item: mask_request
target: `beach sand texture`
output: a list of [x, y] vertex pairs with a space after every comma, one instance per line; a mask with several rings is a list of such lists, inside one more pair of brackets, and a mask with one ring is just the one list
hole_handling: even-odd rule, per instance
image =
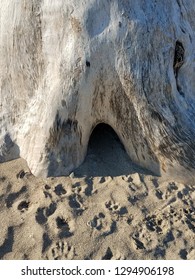
[[88, 152], [85, 162], [77, 169], [67, 177], [49, 178], [45, 179], [34, 177], [23, 159], [19, 159], [1, 164], [0, 169], [0, 221], [1, 225], [0, 238], [0, 259], [10, 260], [15, 259], [44, 259], [48, 260], [55, 259], [87, 260], [92, 259], [97, 260], [150, 259], [195, 259], [195, 187], [171, 181], [165, 181], [160, 177], [156, 177], [135, 165], [130, 161], [117, 137], [108, 130], [98, 138], [92, 135], [89, 145]]

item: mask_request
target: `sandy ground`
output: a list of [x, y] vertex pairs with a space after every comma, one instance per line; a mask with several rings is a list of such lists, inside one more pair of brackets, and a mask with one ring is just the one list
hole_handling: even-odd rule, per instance
[[161, 178], [156, 177], [132, 163], [126, 154], [123, 147], [112, 131], [104, 130], [94, 132], [90, 140], [88, 152], [85, 162], [77, 169], [67, 177], [63, 177], [43, 179], [34, 177], [30, 172], [24, 160], [20, 159], [1, 164], [0, 169], [0, 259], [117, 259], [195, 259], [195, 187], [171, 181], [165, 181]]

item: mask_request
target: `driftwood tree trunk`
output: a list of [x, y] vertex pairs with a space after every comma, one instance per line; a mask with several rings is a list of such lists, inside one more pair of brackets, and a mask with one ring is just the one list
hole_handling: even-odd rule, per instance
[[53, 1], [47, 0], [1, 0], [0, 7], [0, 156], [1, 162], [21, 156], [26, 160], [34, 175], [50, 176], [67, 174], [82, 162], [86, 154], [89, 138], [94, 127], [99, 123], [109, 124], [117, 133], [132, 160], [159, 175], [176, 177], [182, 180], [192, 179], [195, 166], [195, 6], [194, 0], [157, 1], [153, 0], [122, 1], [116, 0], [57, 0]]

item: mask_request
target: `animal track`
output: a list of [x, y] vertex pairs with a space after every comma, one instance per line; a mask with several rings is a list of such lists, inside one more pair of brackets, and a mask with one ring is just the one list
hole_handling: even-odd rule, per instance
[[116, 214], [120, 215], [120, 216], [128, 213], [127, 208], [125, 207], [121, 207], [116, 203], [113, 202], [113, 201], [109, 201], [105, 203], [106, 208], [114, 214]]
[[104, 256], [103, 255], [102, 260], [111, 260], [113, 256], [113, 254], [110, 248], [111, 247], [108, 247], [106, 252]]
[[48, 185], [46, 184], [44, 187], [43, 194], [44, 192], [45, 198], [49, 198], [52, 199], [53, 195], [52, 197], [52, 192], [54, 192], [56, 196], [60, 197], [64, 197], [62, 196], [65, 195], [67, 192], [64, 188], [62, 184], [58, 184], [57, 187], [56, 185], [53, 191], [52, 188]]
[[43, 191], [43, 192], [45, 196], [45, 198], [50, 198], [51, 200], [52, 196], [49, 192], [45, 191]]
[[74, 195], [79, 195], [82, 191], [83, 188], [80, 186], [76, 184], [72, 186]]
[[45, 211], [46, 216], [48, 217], [52, 215], [53, 215], [57, 208], [57, 204], [54, 202], [53, 202], [49, 205], [50, 206], [46, 208]]
[[41, 224], [41, 225], [46, 223], [47, 221], [47, 217], [51, 216], [52, 215], [53, 215], [57, 208], [57, 204], [53, 202], [48, 206], [50, 207], [45, 207], [41, 208], [41, 207], [38, 208], [36, 213], [35, 218], [37, 222], [37, 223]]
[[194, 233], [195, 233], [195, 209], [192, 208], [186, 209], [184, 207], [183, 211], [185, 216], [185, 222], [190, 230]]
[[22, 178], [20, 179], [24, 178], [25, 174], [24, 170], [22, 170], [17, 174], [17, 178]]
[[72, 208], [80, 208], [80, 204], [77, 199], [78, 196], [75, 194], [74, 194], [70, 196], [69, 199], [69, 206]]
[[129, 195], [128, 200], [132, 205], [135, 205], [138, 200], [139, 202], [139, 198], [135, 195], [131, 196], [130, 197]]
[[188, 205], [192, 207], [193, 208], [195, 208], [194, 205], [193, 201], [195, 200], [192, 197], [195, 190], [194, 188], [193, 190], [193, 187], [186, 186], [180, 191], [178, 191], [177, 196], [185, 205]]
[[11, 183], [8, 183], [6, 190], [6, 193], [9, 193], [11, 191], [12, 187], [13, 187]]
[[7, 208], [13, 207], [12, 206], [13, 204], [16, 199], [22, 194], [27, 191], [27, 187], [25, 186], [23, 186], [20, 190], [20, 191], [9, 194], [5, 200]]
[[73, 194], [69, 196], [69, 206], [75, 210], [75, 211], [78, 215], [81, 214], [82, 214], [82, 213], [85, 209], [82, 205], [82, 200], [81, 196], [76, 194]]
[[6, 254], [12, 251], [13, 244], [14, 242], [14, 228], [12, 227], [8, 227], [7, 234], [7, 236], [2, 245], [0, 245], [0, 258], [1, 260], [4, 256]]
[[168, 184], [164, 197], [166, 198], [164, 199], [167, 199], [174, 194], [177, 189], [178, 191], [178, 188], [174, 182], [172, 182]]
[[160, 226], [162, 222], [162, 220], [158, 220], [157, 222], [156, 215], [151, 215], [153, 216], [148, 216], [145, 218], [146, 222], [146, 226], [148, 230], [152, 231], [156, 231], [158, 233], [162, 233], [162, 230]]
[[17, 208], [19, 211], [24, 212], [25, 210], [29, 210], [28, 209], [30, 202], [26, 201], [21, 201], [23, 202], [20, 202]]
[[132, 238], [133, 238], [135, 246], [136, 246], [136, 249], [146, 249], [143, 242], [141, 241], [137, 238], [133, 236]]
[[49, 237], [48, 233], [46, 231], [43, 235], [42, 239], [43, 241], [42, 249], [42, 253], [44, 253], [48, 247], [52, 244], [52, 241]]
[[64, 194], [66, 194], [66, 192], [62, 185], [63, 184], [60, 184], [56, 186], [54, 191], [56, 194], [56, 195], [60, 196]]
[[105, 177], [100, 177], [99, 183], [101, 184], [106, 182], [106, 181]]
[[0, 182], [5, 182], [6, 181], [6, 177], [5, 176], [1, 176], [0, 178]]
[[45, 215], [44, 211], [45, 213], [45, 208], [40, 208], [40, 206], [37, 210], [35, 217], [35, 218], [37, 222], [37, 223], [41, 225], [46, 223], [47, 221], [47, 217], [46, 219]]
[[88, 196], [92, 195], [93, 189], [93, 179], [89, 178], [85, 178], [85, 181], [87, 185], [87, 188], [85, 190], [85, 195]]
[[63, 241], [59, 241], [57, 242], [56, 242], [55, 246], [51, 247], [48, 252], [46, 256], [47, 259], [50, 260], [55, 259], [53, 260], [58, 260], [69, 259], [69, 260], [73, 259], [75, 255], [75, 251], [74, 247], [72, 247], [66, 242], [64, 243]]
[[59, 217], [59, 215], [56, 219], [56, 223], [57, 227], [60, 231], [59, 234], [59, 238], [65, 238], [69, 237], [73, 235], [73, 232], [71, 232], [71, 229], [67, 220], [62, 217]]
[[158, 259], [160, 256], [160, 258], [164, 258], [166, 253], [166, 252], [165, 248], [161, 245], [158, 245], [155, 249], [154, 253], [154, 257]]
[[171, 230], [169, 230], [166, 235], [163, 241], [163, 245], [164, 244], [167, 246], [168, 243], [174, 241], [175, 239], [175, 238]]
[[159, 199], [163, 199], [163, 192], [162, 191], [157, 189], [155, 195], [156, 193], [156, 197]]
[[50, 190], [52, 188], [50, 186], [46, 184], [45, 187], [46, 190]]
[[90, 226], [92, 228], [96, 228], [97, 230], [101, 230], [103, 226], [102, 218], [103, 220], [105, 217], [106, 216], [102, 213], [98, 213], [100, 214], [94, 216], [93, 220], [92, 220], [88, 222], [88, 226]]
[[108, 217], [107, 218], [104, 214], [100, 212], [97, 216], [96, 214], [93, 219], [87, 223], [88, 226], [92, 228], [95, 228], [98, 232], [99, 230], [102, 235], [106, 236], [112, 233], [116, 230], [116, 221], [113, 220]]
[[182, 259], [186, 260], [187, 258], [188, 253], [186, 249], [181, 249], [179, 253], [179, 254], [181, 258]]

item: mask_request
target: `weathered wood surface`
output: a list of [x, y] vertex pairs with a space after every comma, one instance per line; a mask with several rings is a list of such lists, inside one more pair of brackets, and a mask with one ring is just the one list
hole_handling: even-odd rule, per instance
[[142, 0], [135, 1], [103, 0], [66, 0], [45, 1], [35, 0], [1, 0], [0, 7], [0, 152], [1, 162], [21, 156], [26, 160], [34, 175], [50, 176], [67, 174], [81, 163], [85, 156], [90, 135], [94, 127], [101, 122], [108, 124], [116, 131], [132, 160], [159, 175], [190, 179], [195, 167], [195, 46], [195, 0], [154, 1]]

